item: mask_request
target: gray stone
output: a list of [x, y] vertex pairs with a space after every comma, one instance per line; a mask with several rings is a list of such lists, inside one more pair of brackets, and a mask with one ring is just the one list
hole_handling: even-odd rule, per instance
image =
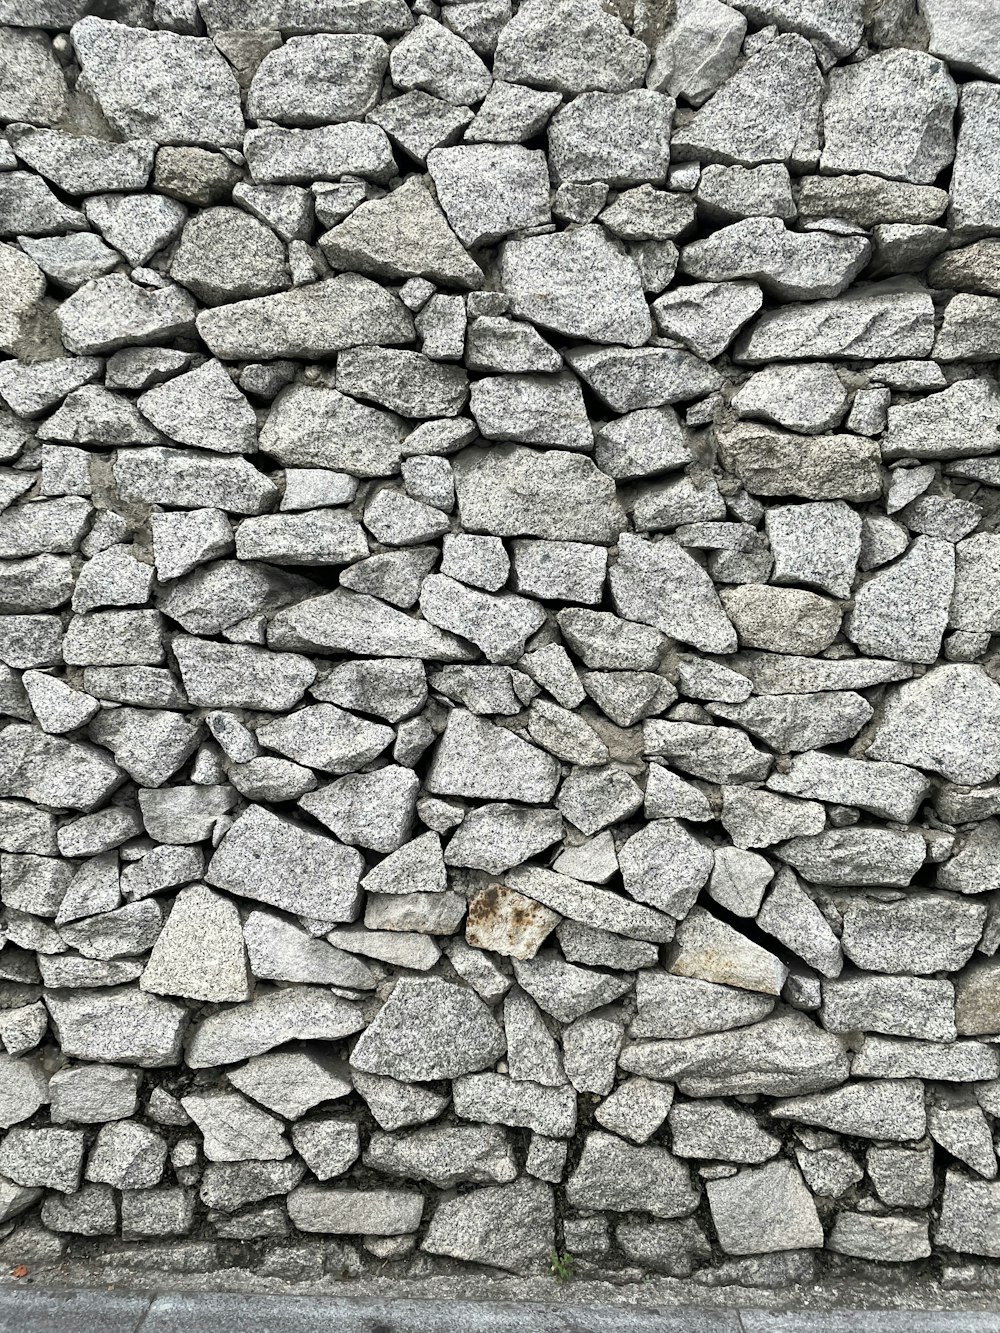
[[296, 383], [283, 391], [276, 400], [260, 437], [261, 448], [287, 467], [328, 467], [344, 470], [357, 477], [394, 475], [399, 469], [405, 427], [402, 421], [390, 414], [357, 402], [334, 390]]
[[291, 1132], [293, 1144], [319, 1181], [325, 1181], [345, 1172], [360, 1155], [360, 1139], [357, 1125], [349, 1121], [331, 1119], [315, 1120], [294, 1125]]
[[684, 1216], [694, 1211], [698, 1203], [698, 1194], [692, 1186], [687, 1167], [663, 1147], [630, 1145], [610, 1134], [594, 1131], [587, 1135], [579, 1164], [569, 1178], [566, 1188], [568, 1202], [577, 1207], [623, 1211], [639, 1209], [659, 1217], [670, 1218]]
[[251, 997], [238, 910], [229, 900], [199, 885], [192, 885], [177, 896], [166, 923], [157, 938], [140, 983], [143, 991], [210, 1001], [242, 1001]]
[[545, 809], [528, 808], [506, 803], [491, 803], [472, 809], [449, 841], [444, 858], [446, 864], [470, 867], [498, 875], [538, 854], [561, 839], [563, 826], [559, 812]]
[[777, 1119], [790, 1119], [856, 1137], [895, 1141], [920, 1139], [925, 1134], [926, 1118], [922, 1085], [915, 1081], [890, 1079], [849, 1085], [843, 1088], [775, 1102], [769, 1112]]
[[927, 848], [923, 838], [915, 829], [902, 830], [886, 828], [856, 826], [843, 828], [830, 828], [816, 835], [796, 838], [782, 845], [777, 854], [812, 883], [853, 886], [907, 886], [924, 862]]
[[85, 1174], [88, 1180], [113, 1186], [119, 1189], [144, 1189], [157, 1185], [161, 1180], [167, 1155], [167, 1143], [159, 1134], [138, 1122], [125, 1119], [103, 1125], [97, 1135], [88, 1157]]
[[432, 1217], [421, 1247], [424, 1251], [520, 1272], [537, 1267], [549, 1258], [554, 1234], [554, 1204], [550, 1187], [537, 1181], [522, 1180], [510, 1185], [489, 1186], [439, 1203]]
[[826, 357], [845, 358], [926, 357], [933, 344], [933, 309], [928, 291], [900, 279], [861, 287], [831, 300], [788, 305], [766, 313], [737, 341], [733, 357], [742, 364], [755, 365], [772, 360], [809, 360]]
[[[364, 343], [397, 345], [413, 341], [412, 318], [395, 295], [358, 273], [343, 273], [325, 280], [287, 292], [237, 302], [201, 312], [198, 318], [198, 331], [214, 355], [228, 361], [252, 357], [265, 360], [290, 356], [312, 358], [320, 357]], [[65, 312], [68, 301], [60, 309]]]
[[857, 807], [886, 820], [907, 823], [914, 819], [920, 804], [930, 788], [929, 780], [913, 769], [900, 765], [878, 763], [809, 751], [793, 757], [786, 773], [773, 773], [766, 783], [772, 790], [810, 799]]
[[183, 449], [154, 447], [119, 452], [113, 466], [113, 475], [122, 499], [148, 504], [189, 505], [193, 508], [205, 505], [238, 514], [257, 514], [270, 507], [277, 500], [277, 487], [244, 458], [216, 456]]
[[[955, 154], [951, 123], [959, 97], [945, 65], [921, 52], [898, 49], [878, 52], [867, 61], [833, 71], [823, 109], [824, 139], [821, 167], [825, 173], [864, 170], [921, 184], [931, 184]], [[892, 137], [884, 136], [885, 124], [893, 124]]]
[[362, 989], [373, 989], [375, 977], [363, 963], [317, 939], [285, 919], [256, 909], [247, 914], [243, 928], [250, 968], [254, 976], [261, 979], [305, 983]]
[[236, 1070], [227, 1071], [228, 1082], [258, 1103], [285, 1119], [296, 1120], [321, 1103], [347, 1096], [353, 1089], [346, 1063], [328, 1055], [319, 1048], [307, 1048], [256, 1056]]
[[508, 375], [477, 380], [472, 386], [470, 407], [482, 435], [488, 439], [515, 440], [527, 443], [590, 451], [593, 447], [593, 431], [589, 421], [578, 381], [570, 374], [557, 375]]
[[695, 1097], [739, 1095], [745, 1093], [762, 1093], [773, 1096], [799, 1095], [823, 1090], [845, 1083], [850, 1063], [841, 1040], [821, 1030], [803, 1013], [789, 1010], [733, 1030], [694, 1036], [680, 1040], [641, 1042], [625, 1049], [620, 1058], [621, 1069], [677, 1084], [683, 1095]]
[[721, 1246], [727, 1254], [761, 1254], [823, 1246], [823, 1229], [812, 1198], [799, 1172], [791, 1162], [783, 1161], [743, 1169], [733, 1177], [708, 1182], [706, 1187], [713, 1223]]
[[873, 972], [930, 974], [940, 971], [957, 971], [968, 961], [981, 936], [985, 919], [985, 907], [947, 893], [919, 893], [894, 902], [883, 902], [861, 895], [847, 906], [844, 916], [842, 943], [846, 956], [859, 967]]
[[678, 926], [669, 954], [668, 970], [673, 974], [776, 996], [780, 995], [788, 969], [773, 953], [743, 936], [736, 930], [714, 917], [703, 908], [692, 908]]
[[978, 665], [947, 665], [934, 668], [917, 680], [906, 682], [889, 691], [866, 752], [868, 757], [933, 769], [951, 781], [968, 784], [990, 781], [1000, 770], [1000, 692]]
[[753, 279], [761, 284], [767, 293], [782, 300], [806, 300], [837, 297], [864, 268], [870, 256], [870, 246], [864, 237], [835, 235], [818, 231], [804, 233], [789, 231], [779, 218], [763, 217], [736, 222], [682, 248], [680, 263], [682, 271], [698, 279], [721, 282], [737, 279]]
[[880, 454], [877, 442], [849, 434], [800, 436], [766, 426], [745, 422], [718, 433], [720, 457], [725, 467], [739, 478], [750, 493], [756, 496], [794, 496], [809, 500], [874, 500], [881, 494]]
[[674, 131], [672, 146], [675, 159], [748, 166], [779, 160], [806, 171], [815, 167], [819, 156], [818, 133], [823, 84], [810, 43], [797, 34], [784, 34], [756, 50], [689, 122]]
[[[277, 126], [250, 130], [245, 135], [243, 147], [253, 180], [262, 186], [338, 180], [346, 174], [385, 183], [392, 177], [395, 166], [390, 143], [384, 131], [378, 125], [348, 122], [311, 129], [288, 129]], [[294, 216], [300, 230], [303, 210], [293, 206], [289, 197], [270, 196], [268, 203], [289, 217]], [[258, 195], [257, 200], [266, 207], [265, 200]]]
[[644, 1078], [631, 1078], [622, 1082], [595, 1110], [595, 1119], [605, 1128], [636, 1143], [644, 1143], [663, 1125], [673, 1100], [673, 1089], [668, 1085], [660, 1084]]
[[364, 1024], [359, 1009], [348, 1001], [318, 987], [299, 987], [291, 990], [260, 990], [250, 1002], [220, 1011], [203, 1019], [192, 1029], [185, 1056], [187, 1066], [195, 1069], [234, 1063], [266, 1052], [290, 1040], [312, 1040], [335, 1041], [358, 1031]]
[[255, 451], [257, 441], [256, 420], [250, 405], [218, 361], [208, 360], [200, 367], [149, 390], [139, 398], [138, 406], [143, 415], [165, 434], [178, 443], [225, 453], [245, 453]]
[[847, 597], [850, 593], [861, 548], [861, 522], [857, 514], [841, 500], [808, 504], [770, 507], [765, 514], [765, 527], [774, 560], [773, 580], [780, 584], [806, 583], [840, 597]]
[[699, 356], [709, 360], [721, 354], [739, 330], [762, 306], [761, 290], [755, 283], [724, 282], [720, 283], [699, 283], [669, 292], [654, 302], [653, 309], [659, 329], [664, 336], [677, 339]]
[[364, 1155], [364, 1163], [369, 1168], [388, 1175], [429, 1182], [439, 1189], [446, 1189], [462, 1182], [478, 1184], [506, 1184], [515, 1179], [517, 1171], [508, 1136], [500, 1129], [485, 1126], [458, 1125], [419, 1129], [400, 1135], [374, 1132]]
[[305, 1183], [292, 1191], [288, 1197], [289, 1216], [299, 1230], [329, 1234], [361, 1234], [379, 1236], [407, 1235], [419, 1227], [424, 1198], [419, 1194], [407, 1191], [386, 1189], [330, 1188]]
[[67, 350], [78, 354], [105, 353], [136, 344], [152, 344], [192, 332], [196, 313], [195, 303], [184, 289], [171, 285], [154, 288], [141, 287], [122, 273], [113, 273], [87, 281], [57, 307], [56, 315]]
[[759, 1164], [773, 1157], [780, 1151], [781, 1143], [775, 1135], [762, 1128], [749, 1110], [713, 1099], [673, 1104], [669, 1117], [673, 1151], [680, 1157], [703, 1158], [750, 1164]]
[[512, 313], [565, 336], [601, 343], [621, 343], [628, 347], [638, 347], [650, 337], [651, 325], [638, 273], [633, 261], [617, 249], [598, 226], [590, 225], [571, 232], [507, 241], [501, 250], [501, 289], [510, 297]]
[[786, 167], [779, 163], [767, 163], [756, 167], [708, 165], [702, 171], [697, 184], [696, 196], [698, 205], [711, 219], [727, 222], [754, 216], [778, 217], [787, 221], [795, 217], [795, 206], [792, 198], [790, 177]]
[[351, 1063], [364, 1072], [377, 1074], [402, 1073], [409, 1079], [418, 1082], [456, 1076], [493, 1064], [505, 1049], [503, 1034], [482, 1002], [473, 992], [439, 979], [401, 978], [386, 1004], [366, 1030], [352, 1052]]
[[[639, 907], [618, 895], [555, 872], [532, 866], [521, 866], [506, 873], [505, 882], [516, 891], [565, 917], [585, 925], [629, 938], [663, 941], [671, 937], [674, 925], [658, 912]], [[627, 843], [622, 855], [622, 867], [626, 890], [635, 898], [645, 901], [656, 900], [658, 896], [645, 882], [639, 883], [640, 850], [636, 848], [630, 857], [626, 857]], [[688, 848], [679, 836], [674, 844], [665, 843], [679, 861]], [[672, 866], [672, 878], [682, 879], [683, 875], [678, 866]], [[665, 839], [661, 838], [656, 850], [663, 853]], [[696, 850], [706, 857], [711, 855], [699, 845]], [[678, 824], [675, 829], [678, 835], [687, 832]], [[656, 853], [645, 852], [654, 864]]]
[[425, 782], [426, 789], [434, 794], [470, 796], [488, 800], [517, 800], [545, 803], [553, 796], [558, 780], [558, 765], [551, 757], [514, 734], [479, 719], [462, 709], [456, 709], [449, 715], [448, 724], [435, 752]]
[[632, 977], [588, 969], [565, 963], [551, 950], [526, 960], [515, 960], [514, 971], [518, 982], [543, 1010], [562, 1023], [569, 1023], [603, 1005], [613, 1002], [632, 988]]
[[956, 992], [951, 982], [913, 977], [867, 975], [862, 973], [848, 973], [838, 978], [824, 982], [821, 1015], [824, 1026], [834, 1032], [873, 1031], [894, 1036], [912, 1036], [952, 1042], [956, 1034]]
[[72, 42], [83, 69], [83, 86], [94, 97], [107, 120], [123, 138], [148, 137], [159, 143], [239, 146], [244, 131], [237, 82], [226, 62], [210, 40], [129, 27], [88, 16], [72, 27]]
[[701, 106], [733, 72], [746, 30], [746, 19], [717, 0], [683, 0], [672, 22], [657, 43], [647, 78], [650, 87], [683, 98], [694, 106]]
[[312, 126], [361, 119], [377, 102], [388, 61], [388, 51], [385, 43], [377, 37], [324, 34], [290, 38], [282, 47], [268, 53], [258, 67], [249, 89], [248, 112], [254, 119], [296, 126]]
[[[24, 20], [28, 25], [27, 29], [16, 26], [5, 28], [1, 50], [4, 67], [4, 81], [0, 112], [5, 120], [26, 121], [36, 125], [49, 126], [61, 123], [67, 114], [69, 98], [64, 76], [49, 40], [43, 32], [29, 30], [35, 26], [37, 15], [32, 11]], [[10, 23], [16, 16], [4, 15], [4, 23]]]
[[669, 160], [670, 130], [674, 107], [673, 99], [649, 88], [618, 93], [586, 92], [556, 112], [549, 123], [548, 136], [550, 170], [556, 182], [588, 183], [598, 181], [620, 188], [647, 183], [661, 184], [665, 178]]
[[344, 221], [323, 235], [320, 242], [321, 248], [332, 264], [383, 278], [402, 279], [420, 276], [459, 287], [478, 287], [482, 281], [481, 269], [467, 254], [421, 177], [414, 176], [385, 198], [364, 203]]
[[593, 90], [618, 91], [640, 86], [650, 57], [639, 39], [631, 37], [621, 20], [601, 9], [593, 0], [559, 0], [554, 7], [537, 0], [530, 0], [502, 30], [495, 54], [494, 69], [497, 78], [572, 94]]
[[284, 819], [259, 806], [249, 806], [231, 828], [213, 856], [205, 876], [212, 885], [279, 908], [328, 921], [355, 919], [359, 904], [358, 884], [363, 866], [361, 854], [329, 838]]
[[18, 1126], [8, 1132], [0, 1145], [0, 1170], [7, 1179], [18, 1185], [29, 1187], [46, 1187], [64, 1194], [72, 1194], [78, 1189], [84, 1154], [84, 1135], [82, 1131], [46, 1128], [26, 1128]]
[[622, 413], [651, 408], [702, 396], [718, 388], [721, 382], [717, 371], [689, 352], [667, 348], [654, 347], [638, 348], [583, 346], [567, 350], [566, 361], [613, 411]]
[[179, 1063], [182, 1037], [188, 1020], [188, 1010], [173, 1002], [144, 994], [137, 987], [129, 986], [108, 990], [78, 990], [71, 994], [48, 992], [44, 997], [60, 1047], [65, 1055], [155, 1068]]
[[637, 983], [637, 1012], [629, 1031], [634, 1038], [686, 1038], [747, 1026], [767, 1016], [774, 1007], [774, 1000], [763, 995], [708, 981], [653, 970], [639, 972]]
[[[49, 1194], [42, 1203], [41, 1218], [44, 1226], [51, 1231], [87, 1236], [113, 1235], [118, 1229], [118, 1213], [112, 1189], [107, 1185], [83, 1184], [75, 1194], [63, 1196]], [[21, 1189], [20, 1194], [29, 1195], [29, 1191]]]
[[204, 1093], [191, 1093], [181, 1098], [181, 1105], [203, 1134], [203, 1150], [209, 1162], [231, 1162], [284, 1159], [290, 1155], [291, 1149], [284, 1135], [284, 1127], [280, 1121], [260, 1109], [238, 1093], [217, 1090]]
[[738, 417], [763, 419], [802, 433], [813, 434], [835, 427], [840, 421], [847, 403], [847, 393], [833, 367], [827, 363], [770, 366], [755, 372], [739, 389], [732, 399], [732, 406]]

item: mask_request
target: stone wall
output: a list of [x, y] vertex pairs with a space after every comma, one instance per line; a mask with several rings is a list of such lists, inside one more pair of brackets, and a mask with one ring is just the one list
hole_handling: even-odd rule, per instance
[[986, 0], [712, 0], [603, 7], [589, 0], [261, 0], [0, 0], [0, 397], [0, 898], [0, 1207], [6, 1259], [48, 1232], [52, 1248], [240, 1243], [265, 1267], [318, 1236], [336, 1269], [387, 1261], [401, 1275], [470, 1264], [517, 1272], [650, 1271], [717, 1281], [799, 1275], [854, 1260], [886, 1265], [1000, 1255], [995, 1119], [1000, 1113], [1000, 392], [1000, 5]]

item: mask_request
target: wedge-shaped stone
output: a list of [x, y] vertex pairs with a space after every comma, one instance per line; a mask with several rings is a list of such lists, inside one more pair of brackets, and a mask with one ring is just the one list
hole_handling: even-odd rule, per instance
[[359, 345], [401, 345], [414, 341], [412, 317], [393, 293], [357, 273], [342, 273], [331, 278], [287, 292], [241, 301], [201, 312], [197, 321], [198, 332], [214, 355], [224, 360], [267, 360], [287, 357], [318, 358]]
[[795, 838], [781, 846], [775, 854], [795, 867], [803, 877], [814, 883], [849, 887], [878, 886], [906, 887], [923, 864], [927, 850], [924, 838], [916, 829], [903, 830], [874, 827], [855, 826], [843, 828], [832, 828], [812, 836]]
[[533, 866], [521, 866], [503, 876], [505, 883], [527, 897], [570, 919], [594, 928], [629, 938], [662, 942], [673, 937], [673, 921], [657, 912], [631, 902], [619, 894], [573, 879], [566, 875]]
[[566, 963], [553, 951], [549, 950], [527, 960], [517, 960], [514, 964], [515, 975], [520, 986], [535, 1000], [539, 1007], [562, 1023], [570, 1023], [586, 1013], [612, 1002], [631, 989], [633, 984], [631, 976], [579, 967]]
[[191, 885], [177, 895], [165, 924], [157, 938], [140, 982], [143, 991], [214, 1002], [249, 1000], [251, 994], [239, 914], [234, 902], [200, 885]]
[[507, 1049], [503, 1033], [489, 1009], [473, 991], [438, 978], [401, 977], [391, 995], [354, 1047], [350, 1064], [366, 1073], [396, 1076], [417, 1083], [444, 1078], [453, 1078], [493, 1065]]
[[312, 1041], [335, 1042], [360, 1030], [364, 1025], [363, 1015], [356, 1005], [318, 987], [302, 986], [285, 990], [259, 991], [253, 1001], [219, 1010], [191, 1028], [184, 1060], [190, 1068], [197, 1069], [235, 1063], [266, 1052], [289, 1041]]
[[815, 169], [819, 153], [819, 128], [823, 83], [810, 42], [798, 34], [783, 34], [751, 55], [686, 125], [675, 130], [671, 147], [675, 159], [749, 166], [770, 162], [784, 162], [806, 171]]
[[693, 908], [679, 925], [668, 956], [668, 969], [673, 974], [702, 980], [774, 996], [780, 995], [789, 969], [774, 954], [745, 937], [737, 930], [714, 917], [703, 908]]
[[505, 242], [501, 254], [501, 282], [515, 315], [566, 336], [593, 342], [639, 347], [650, 337], [652, 326], [638, 270], [633, 260], [615, 245], [598, 225], [588, 225], [569, 232], [556, 233]]
[[560, 777], [559, 764], [552, 756], [509, 731], [477, 717], [462, 709], [454, 709], [449, 716], [446, 728], [438, 744], [425, 780], [426, 789], [433, 794], [447, 796], [466, 796], [487, 800], [514, 800], [543, 805], [551, 801]]
[[256, 418], [251, 406], [218, 361], [210, 360], [198, 368], [151, 389], [141, 396], [138, 405], [142, 414], [167, 436], [179, 443], [226, 453], [247, 453], [256, 450]]
[[888, 430], [881, 445], [885, 459], [911, 458], [934, 460], [992, 454], [997, 450], [1000, 439], [1000, 391], [992, 380], [975, 378], [960, 380], [947, 388], [912, 401], [891, 405], [888, 412]]
[[359, 477], [391, 476], [399, 471], [402, 444], [406, 431], [406, 424], [395, 415], [358, 402], [335, 390], [304, 384], [295, 384], [283, 390], [274, 403], [260, 437], [260, 448], [288, 468], [332, 468]]
[[762, 781], [770, 770], [772, 761], [770, 756], [754, 747], [745, 734], [732, 728], [712, 727], [696, 723], [652, 719], [643, 723], [643, 751], [646, 755], [666, 757], [681, 770], [710, 782], [725, 783]]
[[792, 753], [852, 738], [872, 716], [874, 710], [860, 694], [844, 691], [801, 695], [765, 695], [753, 697], [740, 704], [709, 704], [710, 714], [736, 723], [780, 753]]
[[768, 1016], [774, 1008], [775, 999], [762, 994], [699, 979], [676, 975], [659, 969], [639, 971], [637, 982], [637, 1011], [630, 1028], [632, 1038], [688, 1038], [749, 1026]]
[[47, 735], [28, 725], [11, 721], [0, 733], [0, 796], [20, 797], [42, 806], [89, 811], [103, 805], [124, 779], [122, 771], [102, 749], [83, 742], [71, 741]]
[[428, 188], [425, 177], [414, 176], [386, 197], [361, 204], [345, 221], [321, 236], [320, 246], [334, 268], [359, 272], [383, 279], [400, 280], [416, 277], [465, 288], [477, 288], [483, 280], [482, 271], [466, 252]]
[[902, 765], [852, 759], [819, 751], [811, 751], [795, 756], [786, 772], [771, 774], [766, 785], [773, 790], [802, 798], [858, 807], [885, 820], [907, 823], [913, 820], [921, 802], [930, 788], [930, 781], [921, 773]]
[[689, 554], [667, 536], [655, 542], [628, 534], [622, 534], [618, 548], [618, 561], [610, 568], [609, 579], [615, 610], [627, 619], [649, 624], [671, 636], [707, 652], [729, 653], [736, 649], [736, 635], [707, 573]]
[[171, 285], [154, 288], [142, 287], [120, 272], [86, 281], [57, 307], [56, 314], [66, 349], [76, 354], [103, 354], [130, 346], [154, 344], [193, 332], [197, 307], [192, 297], [180, 287]]
[[736, 1096], [747, 1093], [788, 1096], [817, 1092], [846, 1082], [850, 1063], [842, 1041], [818, 1028], [806, 1014], [788, 1010], [737, 1030], [673, 1041], [645, 1042], [624, 1049], [619, 1061], [621, 1069], [677, 1084], [679, 1091], [688, 1096]]
[[281, 711], [295, 705], [315, 676], [315, 669], [307, 659], [297, 654], [269, 652], [251, 645], [228, 645], [195, 638], [178, 636], [172, 643], [187, 697], [192, 705], [217, 708], [244, 707]]
[[683, 248], [680, 261], [681, 272], [702, 280], [724, 282], [736, 279], [755, 279], [770, 296], [786, 301], [835, 298], [841, 293], [866, 265], [870, 256], [870, 244], [864, 237], [835, 235], [819, 231], [797, 232], [788, 230], [779, 217], [755, 217], [734, 223], [715, 232], [710, 237], [692, 242]]
[[328, 837], [293, 823], [260, 806], [250, 805], [231, 827], [211, 858], [205, 878], [212, 885], [287, 911], [325, 921], [350, 921], [356, 917], [360, 902], [358, 883], [364, 864], [360, 853]]
[[273, 617], [268, 631], [270, 648], [292, 648], [323, 652], [452, 661], [465, 661], [476, 655], [474, 649], [458, 638], [368, 595], [338, 589], [330, 593], [285, 608]]

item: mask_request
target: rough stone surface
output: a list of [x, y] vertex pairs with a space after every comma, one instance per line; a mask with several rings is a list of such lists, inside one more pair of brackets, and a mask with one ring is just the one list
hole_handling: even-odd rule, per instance
[[643, 1275], [775, 1289], [861, 1275], [876, 1293], [920, 1274], [943, 1290], [994, 1282], [1000, 1101], [1000, 502], [1000, 10], [986, 0], [677, 0], [668, 4], [511, 0], [0, 0], [0, 814], [0, 1217], [9, 1269], [44, 1283], [43, 1256], [207, 1274], [249, 1264], [256, 1280], [431, 1279], [469, 1265], [527, 1281], [577, 1274], [628, 1292]]

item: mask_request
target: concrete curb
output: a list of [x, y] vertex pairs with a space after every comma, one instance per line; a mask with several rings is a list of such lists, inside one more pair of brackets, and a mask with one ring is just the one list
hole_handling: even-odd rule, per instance
[[1000, 1314], [971, 1312], [885, 1311], [857, 1310], [782, 1313], [688, 1308], [662, 1309], [430, 1300], [369, 1300], [335, 1297], [213, 1293], [136, 1293], [89, 1290], [48, 1291], [25, 1287], [0, 1289], [0, 1333], [379, 1333], [1000, 1333]]

